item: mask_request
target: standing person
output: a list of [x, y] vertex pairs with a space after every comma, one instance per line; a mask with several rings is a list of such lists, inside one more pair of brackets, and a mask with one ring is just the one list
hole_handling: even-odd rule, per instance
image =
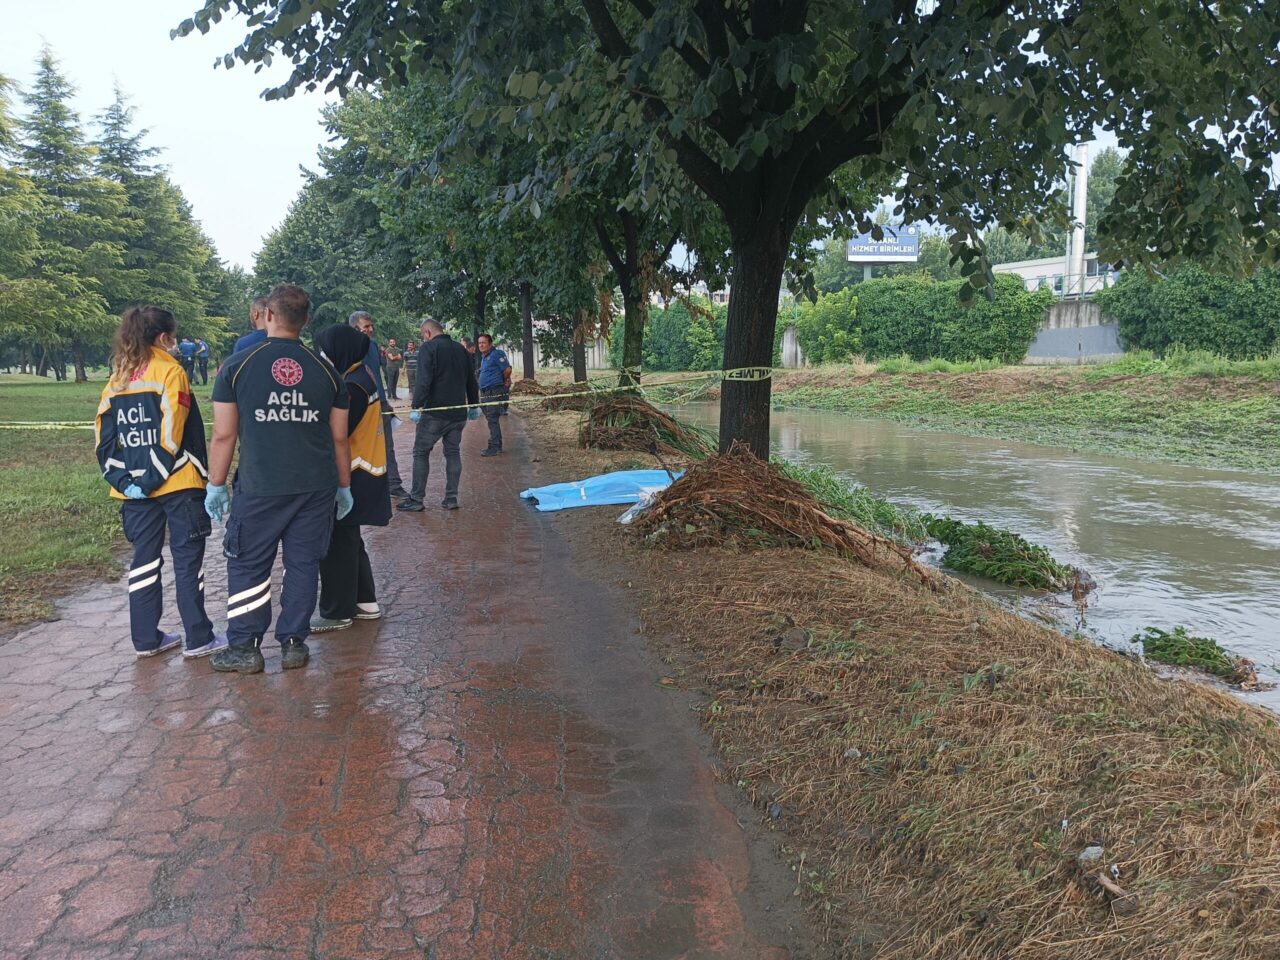
[[[228, 572], [228, 647], [210, 658], [214, 670], [250, 674], [264, 670], [261, 642], [271, 622], [271, 580], [276, 551], [282, 547], [284, 576], [274, 633], [282, 648], [282, 669], [304, 667], [310, 656], [305, 642], [316, 603], [320, 561], [327, 552], [335, 517], [344, 518], [352, 508], [346, 388], [331, 364], [300, 342], [300, 333], [309, 320], [310, 299], [305, 289], [281, 283], [269, 295], [265, 319], [267, 340], [228, 359], [216, 379], [213, 394], [215, 419], [205, 508], [218, 521], [230, 511], [223, 542]], [[238, 442], [241, 451], [232, 499], [224, 486]]]
[[[421, 326], [423, 342], [418, 352], [418, 363], [410, 419], [417, 424], [413, 454], [413, 474], [411, 492], [397, 507], [402, 511], [422, 512], [429, 471], [429, 456], [437, 441], [442, 442], [446, 466], [445, 496], [440, 506], [451, 511], [458, 508], [457, 492], [461, 471], [460, 443], [467, 416], [465, 405], [478, 403], [478, 390], [475, 372], [465, 348], [453, 341], [438, 322], [428, 319]], [[422, 412], [425, 408], [452, 407], [456, 409]]]
[[208, 367], [210, 356], [210, 348], [207, 342], [202, 338], [195, 338], [196, 349], [195, 358], [197, 363], [202, 385], [207, 385], [208, 381]]
[[403, 363], [403, 355], [397, 346], [395, 338], [389, 338], [385, 352], [386, 374], [386, 388], [390, 399], [398, 399], [398, 385], [400, 373]]
[[370, 370], [376, 385], [382, 411], [387, 464], [387, 474], [392, 496], [405, 496], [406, 492], [403, 487], [394, 446], [393, 431], [396, 419], [388, 401], [383, 379], [381, 350], [374, 337], [374, 323], [371, 314], [366, 311], [355, 311], [348, 317], [348, 325], [367, 336], [370, 342], [368, 353], [365, 361]]
[[368, 351], [367, 338], [351, 327], [331, 326], [315, 337], [322, 354], [344, 377], [349, 403], [348, 414], [353, 510], [335, 523], [329, 548], [320, 565], [320, 591], [318, 615], [309, 624], [313, 633], [345, 629], [356, 619], [377, 619], [381, 617], [370, 561], [361, 534], [361, 525], [386, 526], [392, 515], [388, 486], [380, 400], [364, 359]]
[[403, 354], [404, 362], [404, 369], [409, 396], [411, 400], [414, 388], [418, 357], [418, 347], [414, 340], [408, 340]]
[[502, 454], [502, 438], [499, 420], [502, 413], [501, 403], [509, 393], [512, 369], [504, 350], [494, 347], [491, 334], [484, 333], [477, 336], [477, 345], [481, 359], [478, 380], [483, 413], [489, 428], [489, 443], [481, 456], [490, 457]]
[[185, 658], [203, 657], [226, 646], [226, 637], [215, 635], [204, 605], [203, 557], [211, 526], [201, 506], [205, 489], [206, 444], [201, 416], [186, 373], [172, 354], [176, 324], [171, 312], [151, 305], [126, 309], [115, 337], [111, 377], [103, 391], [96, 419], [97, 457], [113, 498], [121, 500], [121, 515], [125, 536], [134, 548], [128, 577], [131, 636], [137, 657], [151, 657], [180, 645], [182, 637], [163, 632], [158, 625], [163, 612], [162, 551], [167, 526], [175, 574], [177, 603], [186, 634]]
[[267, 304], [267, 297], [261, 296], [254, 299], [250, 306], [250, 323], [252, 328], [250, 332], [238, 338], [233, 348], [233, 354], [239, 352], [263, 341], [268, 337], [264, 327]]
[[179, 361], [189, 380], [195, 375], [195, 358], [197, 347], [193, 339], [189, 336], [184, 336], [178, 344]]

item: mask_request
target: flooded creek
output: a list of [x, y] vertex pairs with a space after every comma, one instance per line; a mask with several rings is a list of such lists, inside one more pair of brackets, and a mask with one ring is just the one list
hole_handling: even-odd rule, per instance
[[[896, 503], [920, 510], [1008, 528], [1050, 549], [1057, 558], [1088, 570], [1099, 582], [1081, 622], [1067, 595], [1061, 604], [977, 578], [965, 579], [1039, 616], [1052, 615], [1063, 629], [1078, 629], [1118, 649], [1133, 649], [1126, 641], [1144, 626], [1185, 626], [1194, 634], [1215, 638], [1231, 652], [1254, 660], [1262, 678], [1277, 682], [1280, 665], [1280, 476], [1151, 462], [918, 429], [898, 423], [817, 411], [787, 410], [772, 413], [772, 451], [795, 462], [826, 465], [846, 479]], [[711, 403], [692, 403], [679, 408], [682, 418], [715, 429], [719, 408]], [[1244, 695], [1249, 699], [1280, 710], [1280, 689]]]

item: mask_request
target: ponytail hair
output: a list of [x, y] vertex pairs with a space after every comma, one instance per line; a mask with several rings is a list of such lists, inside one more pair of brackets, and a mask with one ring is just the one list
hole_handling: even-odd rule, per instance
[[147, 366], [151, 358], [150, 349], [160, 335], [176, 333], [176, 322], [172, 313], [153, 304], [129, 307], [122, 315], [114, 340], [111, 364], [112, 368], [111, 383], [115, 385], [124, 385]]

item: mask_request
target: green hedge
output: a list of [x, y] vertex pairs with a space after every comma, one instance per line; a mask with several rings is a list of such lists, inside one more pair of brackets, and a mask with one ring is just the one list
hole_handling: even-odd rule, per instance
[[1233, 359], [1245, 359], [1270, 355], [1280, 341], [1280, 271], [1270, 268], [1243, 279], [1212, 273], [1192, 264], [1172, 268], [1162, 277], [1150, 277], [1143, 271], [1127, 271], [1114, 288], [1099, 292], [1096, 299], [1104, 313], [1118, 322], [1120, 335], [1128, 349], [1145, 349], [1163, 355], [1175, 347], [1207, 351]]
[[[725, 329], [726, 308], [701, 299], [692, 299], [693, 312], [685, 302], [674, 301], [665, 309], [650, 307], [643, 340], [643, 367], [649, 371], [718, 370], [722, 364]], [[621, 364], [622, 323], [620, 317], [612, 332], [609, 350], [610, 364], [616, 368]]]
[[905, 356], [918, 360], [935, 357], [959, 362], [992, 357], [1011, 364], [1022, 360], [1052, 298], [1048, 291], [1027, 292], [1019, 277], [997, 276], [992, 301], [980, 296], [967, 307], [958, 300], [962, 281], [939, 282], [924, 273], [874, 279], [839, 292], [822, 296], [816, 303], [804, 306], [795, 321], [800, 344], [810, 363], [843, 362], [860, 353], [872, 359]]

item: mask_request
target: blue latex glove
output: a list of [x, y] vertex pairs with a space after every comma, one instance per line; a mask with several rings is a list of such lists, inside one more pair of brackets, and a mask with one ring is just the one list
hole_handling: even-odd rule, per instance
[[134, 500], [147, 499], [147, 494], [136, 484], [131, 484], [124, 489], [123, 493], [126, 498]]
[[479, 420], [481, 417], [481, 408], [474, 406], [468, 408], [467, 418], [471, 421]]
[[206, 489], [205, 508], [208, 515], [213, 519], [219, 521], [224, 519], [230, 509], [230, 500], [225, 485], [220, 486], [209, 484]]
[[336, 518], [340, 520], [350, 513], [354, 505], [354, 501], [353, 496], [349, 487], [338, 487], [336, 494], [336, 501], [337, 507]]
[[417, 423], [421, 420], [421, 415], [420, 411], [416, 410], [411, 410], [409, 418], [413, 423]]

